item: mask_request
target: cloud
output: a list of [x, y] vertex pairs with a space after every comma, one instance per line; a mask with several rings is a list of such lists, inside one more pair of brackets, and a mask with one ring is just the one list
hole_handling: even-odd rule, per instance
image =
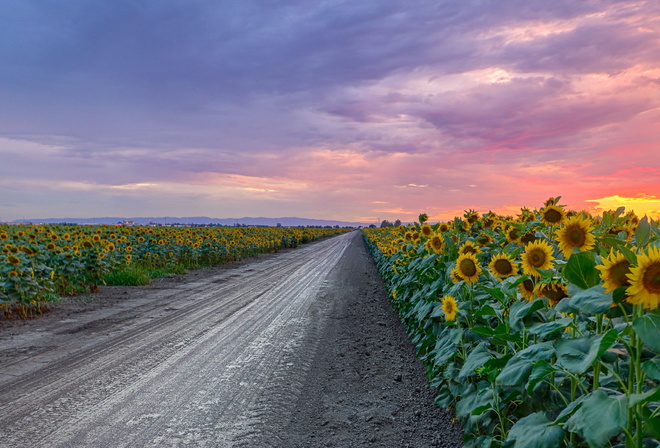
[[183, 210], [203, 210], [215, 201], [224, 203], [222, 214], [251, 214], [248, 209], [296, 212], [348, 219], [377, 213], [409, 213], [408, 220], [424, 209], [439, 217], [467, 208], [510, 209], [517, 204], [534, 206], [566, 189], [575, 207], [592, 207], [591, 198], [626, 197], [658, 191], [656, 163], [660, 101], [660, 4], [654, 1], [528, 1], [488, 2], [422, 0], [418, 2], [332, 0], [325, 2], [290, 0], [267, 4], [254, 1], [186, 2], [115, 2], [71, 0], [64, 5], [7, 0], [0, 7], [0, 177], [0, 192], [6, 204], [25, 204], [22, 213], [48, 206], [41, 194], [82, 214], [88, 201], [120, 209], [123, 197], [137, 209], [166, 210], [171, 196]]

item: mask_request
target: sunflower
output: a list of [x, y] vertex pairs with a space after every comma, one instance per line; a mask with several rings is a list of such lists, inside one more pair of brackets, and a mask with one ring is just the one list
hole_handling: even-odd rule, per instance
[[499, 254], [494, 256], [489, 264], [489, 269], [493, 275], [497, 278], [501, 278], [519, 274], [518, 273], [518, 267], [515, 262], [512, 258], [505, 254]]
[[518, 229], [514, 227], [510, 226], [508, 226], [505, 231], [506, 235], [506, 239], [510, 242], [517, 242], [520, 240], [521, 236], [521, 231]]
[[465, 242], [459, 249], [459, 255], [470, 254], [476, 254], [480, 253], [480, 249], [471, 241], [465, 241]]
[[560, 207], [555, 205], [548, 205], [540, 211], [541, 216], [541, 220], [547, 225], [553, 226], [558, 225], [565, 219], [565, 214], [564, 210]]
[[577, 215], [567, 219], [562, 227], [557, 231], [557, 239], [559, 247], [566, 258], [570, 257], [575, 247], [581, 251], [587, 251], [593, 249], [595, 245], [595, 238], [593, 234], [594, 225], [588, 218]]
[[9, 255], [6, 259], [7, 263], [12, 264], [10, 265], [16, 266], [20, 265], [21, 261], [19, 258], [14, 255]]
[[430, 249], [434, 251], [437, 255], [442, 254], [442, 253], [444, 249], [444, 242], [441, 236], [436, 234], [432, 236], [429, 242]]
[[608, 294], [617, 288], [625, 286], [630, 286], [630, 282], [627, 276], [631, 271], [629, 262], [622, 253], [611, 251], [607, 258], [603, 260], [603, 264], [595, 267], [601, 272], [601, 277], [603, 281], [603, 286]]
[[447, 223], [441, 223], [438, 227], [438, 231], [443, 233], [448, 231], [451, 230], [451, 224]]
[[95, 234], [92, 236], [92, 240], [95, 242], [99, 242], [101, 241], [101, 237], [97, 234]]
[[547, 206], [556, 205], [557, 201], [557, 199], [553, 197], [549, 197], [544, 203], [544, 206], [547, 207]]
[[475, 254], [470, 253], [466, 253], [459, 256], [456, 263], [457, 274], [467, 283], [469, 284], [477, 282], [482, 270], [480, 268]]
[[526, 245], [527, 244], [537, 240], [538, 238], [535, 233], [534, 231], [530, 231], [521, 236], [519, 242]]
[[623, 233], [626, 241], [630, 241], [634, 235], [634, 229], [629, 225], [617, 225], [619, 226], [614, 226], [607, 230], [607, 234], [617, 236], [622, 233]]
[[463, 279], [460, 275], [457, 266], [450, 271], [450, 276], [453, 283], [458, 283], [462, 281], [463, 281]]
[[645, 254], [641, 254], [637, 256], [638, 266], [631, 268], [631, 273], [626, 276], [630, 279], [630, 285], [626, 291], [629, 296], [628, 302], [634, 304], [641, 304], [647, 310], [653, 310], [660, 306], [660, 249], [656, 247], [650, 247]]
[[433, 231], [431, 227], [427, 224], [423, 224], [421, 227], [421, 234], [425, 237], [429, 237], [432, 235]]
[[476, 240], [479, 245], [483, 247], [487, 246], [493, 242], [493, 238], [489, 235], [485, 233], [480, 233], [476, 239]]
[[445, 319], [448, 321], [455, 321], [458, 309], [458, 305], [455, 298], [449, 295], [445, 295], [441, 300], [441, 304], [442, 310], [445, 315]]
[[476, 211], [472, 210], [468, 210], [464, 215], [465, 218], [469, 224], [473, 224], [474, 223], [479, 219], [479, 215]]
[[552, 306], [555, 306], [561, 299], [568, 297], [568, 293], [567, 286], [563, 284], [556, 282], [550, 283], [538, 283], [534, 289], [534, 292], [540, 297], [546, 297], [549, 301]]
[[518, 289], [524, 299], [530, 301], [534, 300], [536, 296], [535, 293], [535, 283], [533, 277], [525, 280], [519, 284]]
[[545, 241], [539, 240], [530, 243], [526, 246], [525, 251], [521, 256], [522, 262], [523, 272], [528, 275], [536, 276], [540, 275], [537, 269], [542, 269], [544, 270], [549, 269], [553, 266], [552, 261], [554, 258], [552, 254], [552, 247]]
[[6, 232], [0, 232], [0, 240], [8, 240], [9, 236]]

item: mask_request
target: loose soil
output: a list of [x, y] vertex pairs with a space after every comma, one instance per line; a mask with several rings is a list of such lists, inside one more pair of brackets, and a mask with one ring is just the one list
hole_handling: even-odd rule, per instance
[[462, 447], [460, 425], [454, 424], [452, 414], [433, 405], [434, 391], [429, 388], [423, 366], [416, 356], [358, 231], [298, 248], [157, 280], [144, 287], [102, 287], [99, 293], [65, 298], [47, 313], [29, 321], [0, 319], [0, 447], [95, 446], [406, 447]]

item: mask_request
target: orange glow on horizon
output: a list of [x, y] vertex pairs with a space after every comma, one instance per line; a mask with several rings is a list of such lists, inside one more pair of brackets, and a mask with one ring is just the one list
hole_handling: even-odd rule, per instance
[[586, 202], [593, 202], [598, 204], [593, 207], [598, 214], [608, 210], [615, 210], [621, 207], [625, 207], [627, 211], [633, 210], [636, 215], [641, 217], [645, 215], [655, 220], [660, 219], [660, 198], [653, 195], [646, 195], [642, 194], [636, 197], [624, 197], [617, 195], [610, 196], [589, 200]]

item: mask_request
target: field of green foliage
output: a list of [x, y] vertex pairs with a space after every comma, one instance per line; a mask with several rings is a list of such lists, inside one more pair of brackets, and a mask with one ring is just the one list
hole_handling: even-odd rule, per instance
[[365, 229], [365, 237], [398, 311], [426, 367], [431, 384], [438, 390], [437, 404], [454, 410], [464, 427], [466, 447], [552, 448], [557, 447], [660, 447], [660, 232], [658, 222], [621, 209], [593, 217], [589, 213], [572, 211], [559, 204], [560, 198], [551, 198], [538, 210], [523, 208], [517, 217], [479, 214], [471, 210], [449, 222], [429, 224], [424, 214], [415, 225]]

